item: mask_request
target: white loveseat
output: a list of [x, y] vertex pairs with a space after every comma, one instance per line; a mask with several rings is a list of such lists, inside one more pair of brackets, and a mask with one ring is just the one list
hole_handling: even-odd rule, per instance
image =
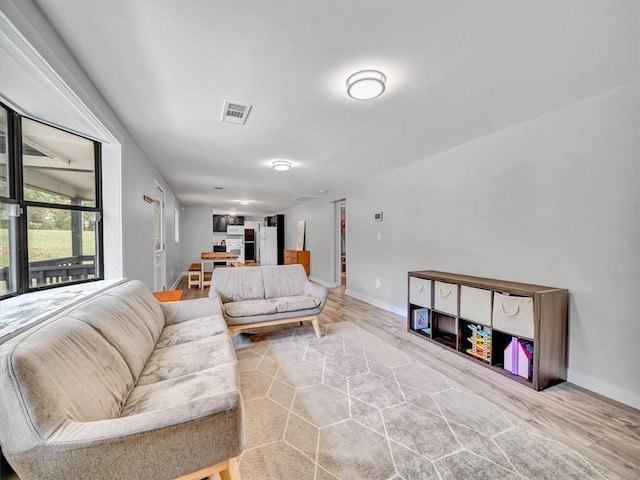
[[231, 333], [256, 327], [303, 321], [311, 321], [316, 335], [320, 339], [321, 334], [317, 317], [321, 312], [326, 302], [328, 292], [327, 288], [309, 281], [302, 265], [294, 265], [249, 267], [235, 268], [218, 268], [213, 271], [209, 296], [218, 299], [226, 322]]
[[4, 455], [22, 480], [102, 479], [115, 480], [174, 479], [194, 472], [203, 473], [189, 478], [202, 478], [217, 471], [232, 479], [240, 478], [236, 459], [243, 447], [243, 418], [237, 359], [217, 302], [207, 298], [160, 304], [140, 281], [129, 281], [103, 292], [2, 345], [0, 352], [0, 444]]

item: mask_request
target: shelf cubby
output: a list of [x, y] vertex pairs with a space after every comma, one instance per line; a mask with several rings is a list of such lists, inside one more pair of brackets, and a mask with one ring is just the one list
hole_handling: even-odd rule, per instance
[[[532, 340], [518, 337], [508, 333], [494, 330], [493, 344], [494, 348], [492, 359], [492, 365], [497, 368], [502, 369], [505, 374], [516, 376], [516, 375], [529, 382], [533, 382], [533, 369], [535, 354], [535, 345]], [[526, 369], [526, 376], [517, 373], [517, 369], [518, 362], [528, 362]], [[517, 358], [514, 365], [513, 355]], [[505, 357], [511, 355], [511, 359]], [[515, 353], [511, 352], [516, 349]]]
[[458, 351], [487, 363], [490, 363], [491, 359], [493, 343], [492, 340], [492, 331], [491, 327], [468, 321], [459, 317], [458, 324]]
[[456, 318], [450, 315], [436, 311], [432, 311], [432, 339], [449, 347], [453, 348], [457, 348], [457, 337]]
[[432, 327], [432, 322], [431, 317], [432, 313], [430, 309], [414, 305], [410, 305], [410, 309], [411, 315], [410, 314], [411, 322], [409, 329], [417, 334], [425, 336], [429, 339], [431, 337]]

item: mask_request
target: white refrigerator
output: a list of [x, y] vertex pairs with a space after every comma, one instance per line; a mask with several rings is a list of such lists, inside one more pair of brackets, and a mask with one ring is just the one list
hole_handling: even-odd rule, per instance
[[262, 227], [260, 230], [260, 247], [259, 251], [260, 261], [259, 259], [261, 265], [278, 265], [277, 227]]

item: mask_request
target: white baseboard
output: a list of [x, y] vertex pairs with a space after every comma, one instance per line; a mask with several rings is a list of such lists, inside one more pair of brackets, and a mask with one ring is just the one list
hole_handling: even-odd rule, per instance
[[176, 290], [182, 278], [187, 275], [187, 272], [182, 272], [177, 278], [173, 285], [171, 286], [170, 290]]
[[339, 283], [332, 282], [328, 282], [309, 276], [309, 280], [315, 283], [325, 286], [329, 288], [334, 288], [340, 285]]
[[640, 410], [640, 396], [636, 390], [631, 389], [612, 384], [608, 382], [569, 369], [567, 373], [567, 381], [580, 387], [634, 408]]
[[345, 294], [357, 299], [365, 302], [382, 309], [401, 316], [406, 317], [407, 313], [406, 310], [384, 302], [378, 300], [356, 292], [346, 289]]

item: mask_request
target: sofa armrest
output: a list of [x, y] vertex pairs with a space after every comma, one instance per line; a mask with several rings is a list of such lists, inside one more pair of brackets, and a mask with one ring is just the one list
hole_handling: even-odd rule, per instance
[[177, 302], [159, 303], [165, 317], [165, 325], [170, 325], [197, 318], [219, 314], [222, 314], [219, 299], [206, 297], [196, 299], [186, 300]]
[[319, 307], [323, 308], [326, 302], [328, 293], [328, 288], [322, 285], [314, 283], [310, 281], [305, 281], [303, 293], [310, 296], [320, 299], [320, 303]]

